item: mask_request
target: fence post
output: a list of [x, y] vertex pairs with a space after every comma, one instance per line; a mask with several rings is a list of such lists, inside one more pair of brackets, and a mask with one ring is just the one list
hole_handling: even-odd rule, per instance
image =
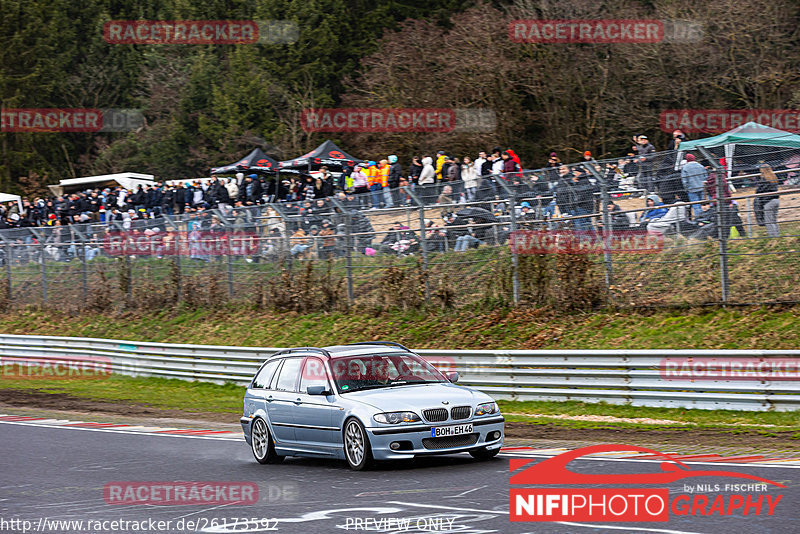
[[727, 241], [730, 230], [727, 224], [730, 219], [728, 212], [728, 207], [725, 201], [723, 180], [727, 180], [724, 170], [715, 160], [713, 156], [702, 146], [698, 146], [699, 150], [714, 168], [716, 176], [716, 221], [719, 245], [720, 268], [721, 282], [721, 299], [723, 304], [727, 302], [729, 298], [729, 275], [728, 262]]
[[345, 217], [345, 229], [346, 233], [345, 248], [346, 270], [348, 302], [351, 306], [354, 301], [353, 268], [352, 263], [353, 240], [352, 237], [352, 215], [349, 209], [344, 204], [332, 196], [331, 201], [341, 212]]
[[230, 230], [226, 225], [225, 232], [226, 230], [227, 250], [227, 277], [228, 293], [229, 299], [233, 298], [235, 293], [234, 288], [233, 258], [232, 253]]
[[[512, 234], [517, 231], [516, 208], [516, 190], [506, 182], [504, 177], [501, 174], [496, 181], [504, 189], [508, 195], [509, 201], [509, 208], [511, 223], [511, 230]], [[516, 251], [516, 247], [511, 247], [512, 261], [512, 283], [513, 301], [515, 305], [518, 305], [520, 300], [519, 275], [519, 266], [518, 255]]]
[[84, 306], [86, 305], [88, 293], [88, 278], [87, 261], [86, 257], [87, 253], [87, 245], [86, 240], [84, 236], [80, 236], [81, 240], [81, 264], [82, 269], [81, 273], [82, 279], [82, 295]]
[[752, 219], [753, 213], [753, 198], [746, 198], [747, 222], [747, 237], [752, 239], [753, 235], [753, 223]]
[[[420, 241], [422, 260], [424, 272], [426, 273], [425, 280], [424, 296], [426, 303], [430, 301], [430, 287], [427, 274], [429, 269], [425, 219], [425, 210], [424, 205], [419, 197], [412, 191], [410, 187], [405, 186], [401, 187], [417, 205], [419, 209], [420, 235]], [[410, 209], [409, 212], [409, 222], [410, 220]]]
[[45, 239], [44, 232], [36, 228], [31, 228], [29, 229], [39, 241], [40, 255], [41, 286], [42, 290], [43, 303], [47, 303], [47, 285], [46, 262]]
[[5, 247], [6, 252], [5, 257], [7, 280], [7, 295], [10, 302], [13, 298], [12, 291], [12, 273], [11, 264], [13, 256], [13, 248], [7, 245]]
[[612, 230], [610, 215], [608, 208], [608, 204], [610, 200], [608, 186], [604, 178], [593, 166], [598, 164], [593, 158], [586, 167], [601, 185], [601, 207], [603, 230], [605, 277], [606, 288], [608, 293], [613, 283], [613, 264], [612, 255], [607, 246]]

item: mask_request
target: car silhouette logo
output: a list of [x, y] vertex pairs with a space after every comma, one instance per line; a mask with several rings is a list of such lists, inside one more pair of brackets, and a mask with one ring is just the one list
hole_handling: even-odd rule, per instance
[[[541, 485], [562, 484], [666, 484], [687, 478], [712, 476], [742, 478], [769, 484], [779, 487], [787, 487], [779, 483], [753, 475], [733, 471], [713, 470], [695, 470], [668, 454], [642, 447], [618, 444], [596, 445], [569, 451], [537, 463], [510, 477], [509, 484]], [[660, 465], [661, 472], [627, 474], [591, 474], [574, 472], [565, 467], [572, 461], [590, 454], [619, 451], [632, 451], [652, 454], [665, 460]], [[519, 461], [511, 460], [512, 471], [520, 466]]]

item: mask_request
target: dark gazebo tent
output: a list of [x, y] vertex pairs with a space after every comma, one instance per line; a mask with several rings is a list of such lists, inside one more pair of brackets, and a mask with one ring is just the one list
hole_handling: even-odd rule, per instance
[[279, 169], [279, 163], [275, 160], [267, 155], [261, 149], [257, 148], [238, 162], [221, 167], [211, 168], [211, 175], [220, 175], [233, 174], [239, 172], [251, 172], [276, 173]]
[[313, 170], [317, 170], [322, 166], [327, 166], [332, 171], [341, 171], [348, 164], [354, 164], [364, 161], [348, 154], [338, 147], [331, 140], [327, 140], [313, 150], [295, 159], [280, 162], [279, 172], [294, 173], [309, 172]]

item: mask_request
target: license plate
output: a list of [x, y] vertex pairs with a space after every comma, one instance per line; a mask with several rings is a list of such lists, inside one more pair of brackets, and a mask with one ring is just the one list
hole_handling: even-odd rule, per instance
[[463, 424], [459, 425], [440, 427], [436, 427], [432, 428], [432, 437], [446, 437], [459, 435], [473, 433], [473, 424]]

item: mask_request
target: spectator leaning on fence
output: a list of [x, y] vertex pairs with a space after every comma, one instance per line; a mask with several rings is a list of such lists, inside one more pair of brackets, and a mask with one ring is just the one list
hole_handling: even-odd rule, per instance
[[778, 237], [780, 233], [777, 221], [779, 206], [778, 183], [778, 179], [770, 165], [763, 163], [760, 167], [760, 174], [757, 180], [755, 194], [775, 193], [777, 194], [756, 198], [754, 204], [754, 209], [758, 224], [763, 224], [766, 228], [767, 234], [771, 237]]
[[[705, 168], [698, 162], [693, 154], [686, 154], [686, 163], [681, 170], [681, 180], [684, 188], [688, 194], [689, 200], [691, 202], [699, 201], [703, 200], [704, 184], [708, 178], [708, 174]], [[692, 204], [692, 210], [695, 216], [699, 216], [702, 210], [700, 204]]]

